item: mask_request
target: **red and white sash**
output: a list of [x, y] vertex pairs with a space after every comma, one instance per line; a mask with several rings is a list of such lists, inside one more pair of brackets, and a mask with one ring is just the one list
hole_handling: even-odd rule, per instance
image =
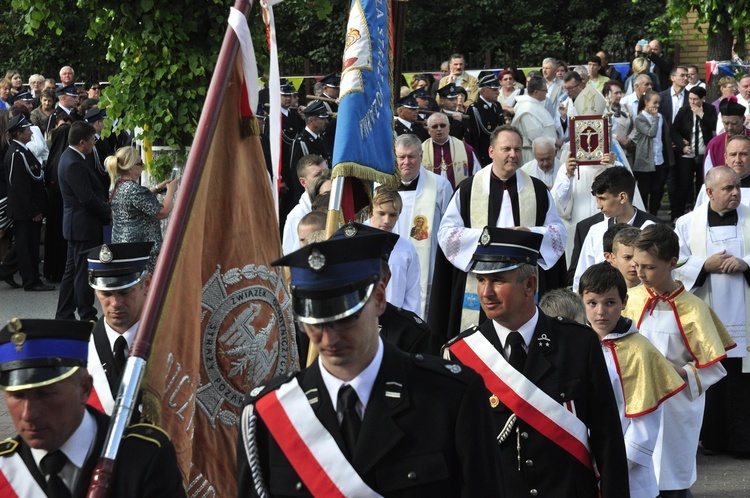
[[46, 494], [38, 484], [18, 453], [8, 456], [0, 456], [0, 497], [7, 498], [47, 498]]
[[89, 398], [87, 404], [111, 416], [115, 405], [115, 400], [112, 395], [107, 377], [98, 354], [93, 336], [89, 342], [88, 355], [88, 370], [93, 379], [93, 388]]
[[588, 468], [593, 469], [588, 441], [588, 429], [580, 419], [541, 390], [507, 362], [507, 361], [481, 333], [475, 333], [453, 344], [448, 348], [461, 362], [473, 369], [483, 377], [487, 389], [496, 396], [521, 419], [550, 440], [568, 452]]
[[374, 498], [382, 496], [367, 486], [343, 454], [334, 439], [316, 416], [296, 378], [267, 394], [255, 403], [255, 407], [269, 431], [313, 496], [328, 497], [349, 497]]

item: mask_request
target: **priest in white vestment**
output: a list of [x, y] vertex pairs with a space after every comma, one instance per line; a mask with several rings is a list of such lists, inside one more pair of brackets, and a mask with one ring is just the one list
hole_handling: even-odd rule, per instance
[[420, 285], [422, 299], [420, 316], [426, 319], [438, 242], [437, 235], [441, 220], [444, 215], [453, 193], [453, 189], [447, 179], [422, 168], [422, 145], [418, 138], [412, 135], [400, 135], [395, 142], [395, 152], [397, 165], [401, 174], [401, 184], [398, 189], [403, 205], [401, 213], [393, 229], [401, 238], [410, 242], [415, 248], [419, 259], [421, 272]]
[[[548, 190], [542, 182], [519, 170], [520, 166], [522, 137], [515, 128], [505, 125], [497, 128], [491, 136], [489, 152], [493, 162], [481, 170], [478, 174], [462, 183], [450, 203], [439, 229], [438, 240], [445, 258], [455, 269], [450, 277], [438, 284], [436, 267], [436, 282], [432, 289], [430, 319], [428, 323], [445, 330], [448, 339], [473, 324], [479, 324], [482, 320], [475, 284], [467, 274], [477, 244], [485, 226], [510, 227], [535, 232], [543, 235], [538, 264], [544, 271], [554, 268], [564, 252], [566, 233]], [[554, 288], [561, 285], [558, 281], [550, 284], [541, 281], [540, 286]]]
[[747, 348], [750, 343], [747, 326], [747, 315], [750, 309], [750, 208], [741, 203], [740, 179], [736, 172], [727, 166], [711, 168], [706, 178], [706, 193], [709, 200], [676, 221], [676, 230], [680, 240], [680, 260], [674, 276], [683, 282], [685, 288], [708, 303], [718, 316], [738, 346], [727, 352], [728, 359], [722, 362], [727, 370], [727, 377], [709, 392], [706, 403], [706, 421], [704, 425], [704, 447], [719, 452], [747, 453], [750, 447], [750, 431], [745, 424], [737, 424], [736, 415], [750, 411], [750, 355]]
[[535, 138], [544, 136], [554, 139], [557, 146], [561, 145], [562, 127], [546, 109], [544, 103], [546, 102], [547, 86], [543, 78], [532, 78], [527, 83], [527, 94], [518, 96], [516, 100], [515, 113], [512, 124], [519, 129], [523, 138], [523, 164], [535, 159], [532, 149], [532, 143]]

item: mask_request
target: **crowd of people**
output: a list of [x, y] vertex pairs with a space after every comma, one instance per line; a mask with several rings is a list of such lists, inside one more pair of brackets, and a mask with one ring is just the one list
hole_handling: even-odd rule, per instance
[[[695, 452], [747, 454], [750, 387], [746, 317], [750, 304], [750, 122], [750, 75], [721, 82], [723, 97], [711, 106], [696, 67], [673, 66], [657, 40], [636, 45], [631, 75], [620, 75], [603, 50], [572, 69], [551, 57], [525, 76], [512, 68], [469, 75], [462, 55], [454, 54], [443, 65], [441, 78], [418, 74], [394, 103], [394, 153], [400, 184], [376, 186], [369, 207], [327, 239], [325, 234], [340, 78], [331, 74], [318, 82], [317, 98], [301, 106], [293, 84], [281, 81], [280, 231], [284, 256], [271, 264], [288, 267], [301, 370], [258, 386], [247, 393], [237, 445], [238, 496], [402, 496], [469, 496], [686, 497], [697, 478]], [[171, 180], [150, 190], [137, 182], [144, 166], [136, 150], [113, 139], [106, 154], [97, 149], [104, 111], [95, 106], [77, 111], [85, 120], [72, 119], [77, 102], [63, 80], [55, 109], [47, 102], [12, 117], [5, 127], [12, 140], [4, 162], [9, 216], [0, 219], [15, 226], [15, 249], [2, 261], [0, 276], [12, 286], [16, 267], [27, 290], [47, 290], [38, 273], [39, 230], [55, 191], [61, 199], [60, 235], [67, 243], [57, 319], [95, 320], [94, 295], [105, 313], [91, 332], [54, 321], [17, 321], [0, 330], [0, 380], [20, 436], [0, 449], [0, 473], [18, 467], [42, 487], [36, 461], [60, 448], [72, 462], [66, 440], [99, 416], [84, 405], [94, 390], [97, 409], [111, 415], [124, 360], [137, 327], [161, 240], [158, 220], [169, 215], [176, 185]], [[22, 412], [32, 393], [60, 390], [75, 390], [76, 423], [60, 425], [57, 439], [34, 437]], [[66, 340], [89, 343], [88, 366], [79, 348], [60, 364], [47, 364], [21, 347], [28, 340], [45, 346], [51, 331], [68, 327]], [[593, 107], [606, 123], [608, 141], [595, 160], [584, 159], [575, 122]], [[146, 463], [161, 449], [165, 479], [158, 483], [161, 496], [176, 496], [172, 446], [162, 443], [143, 448]], [[59, 128], [67, 126], [66, 147], [41, 161], [30, 145], [37, 129], [54, 146]], [[42, 469], [47, 484], [74, 489], [89, 477]], [[27, 217], [19, 216], [18, 188], [29, 188]], [[269, 126], [261, 137], [271, 172]], [[112, 222], [111, 243], [102, 245], [102, 226]], [[48, 116], [44, 128], [33, 124], [34, 114]], [[144, 483], [152, 483], [154, 476], [138, 468]], [[162, 187], [167, 193], [162, 203], [153, 196]], [[259, 117], [268, 112], [262, 95]], [[669, 209], [662, 209], [666, 189]]]

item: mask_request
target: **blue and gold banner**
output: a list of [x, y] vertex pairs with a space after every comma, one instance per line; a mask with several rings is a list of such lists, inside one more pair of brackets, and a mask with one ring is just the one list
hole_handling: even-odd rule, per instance
[[353, 0], [348, 21], [342, 69], [340, 98], [333, 155], [333, 176], [353, 177], [381, 183], [392, 183], [394, 176], [393, 127], [390, 84], [391, 62], [389, 8], [390, 2], [385, 0]]

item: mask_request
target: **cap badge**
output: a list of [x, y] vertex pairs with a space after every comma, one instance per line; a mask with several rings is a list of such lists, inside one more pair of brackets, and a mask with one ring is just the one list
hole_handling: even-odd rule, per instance
[[311, 269], [318, 271], [322, 269], [325, 265], [325, 256], [316, 249], [313, 249], [308, 259], [308, 263]]
[[11, 341], [16, 347], [16, 352], [21, 352], [23, 344], [24, 344], [27, 336], [24, 332], [21, 332], [22, 326], [21, 320], [18, 318], [12, 318], [8, 325], [8, 328], [11, 333]]
[[496, 408], [499, 404], [499, 399], [496, 395], [492, 394], [489, 398], [489, 401], [491, 408]]
[[351, 225], [347, 225], [344, 229], [344, 235], [349, 238], [354, 237], [357, 233], [357, 228], [353, 225], [349, 224]]
[[106, 244], [102, 246], [102, 247], [99, 254], [99, 258], [100, 262], [105, 263], [110, 263], [113, 259], [113, 255], [111, 251], [107, 245]]
[[491, 237], [488, 228], [485, 227], [485, 228], [480, 238], [480, 244], [484, 246], [485, 246], [489, 245], [491, 241]]

